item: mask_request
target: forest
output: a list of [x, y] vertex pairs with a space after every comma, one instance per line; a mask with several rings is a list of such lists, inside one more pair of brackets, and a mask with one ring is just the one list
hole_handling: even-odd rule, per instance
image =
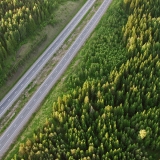
[[80, 159], [87, 160], [155, 160], [160, 159], [159, 151], [160, 149], [160, 106], [159, 102], [160, 96], [160, 53], [160, 0], [114, 0], [94, 32], [94, 36], [88, 40], [85, 46], [80, 53], [84, 57], [73, 74], [67, 80], [68, 93], [59, 98], [52, 105], [53, 111], [49, 119], [47, 119], [41, 127], [33, 133], [33, 136], [19, 146], [19, 151], [14, 156], [12, 160], [26, 159], [41, 160], [39, 159], [51, 160], [55, 159], [68, 160]]
[[16, 61], [16, 52], [19, 47], [25, 42], [27, 38], [33, 35], [36, 30], [40, 28], [40, 24], [44, 22], [54, 25], [55, 19], [52, 13], [57, 8], [59, 3], [63, 2], [65, 0], [10, 0], [1, 0], [0, 3], [0, 86], [1, 86], [6, 82], [7, 78], [13, 74], [21, 64], [23, 61], [18, 62], [13, 64], [12, 61]]

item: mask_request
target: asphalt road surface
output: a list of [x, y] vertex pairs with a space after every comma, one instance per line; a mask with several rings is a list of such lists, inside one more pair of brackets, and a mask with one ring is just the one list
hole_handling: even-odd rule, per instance
[[57, 81], [58, 79], [62, 74], [70, 63], [73, 58], [89, 36], [107, 9], [109, 5], [111, 2], [111, 0], [104, 0], [104, 1], [92, 18], [88, 23], [72, 45], [61, 60], [50, 74], [31, 98], [18, 115], [14, 120], [3, 134], [0, 139], [0, 152], [1, 156], [6, 152], [9, 147], [13, 142], [24, 126], [28, 121], [32, 114], [35, 112], [39, 105], [50, 90]]
[[2, 100], [0, 103], [0, 119], [5, 113], [13, 104], [18, 98], [31, 81], [32, 81], [45, 65], [48, 61], [53, 55], [60, 47], [67, 38], [75, 28], [82, 19], [84, 16], [93, 5], [95, 1], [96, 0], [88, 0], [85, 4], [75, 16], [71, 21], [64, 29], [60, 34], [54, 41], [45, 51], [32, 66], [17, 83], [8, 93]]

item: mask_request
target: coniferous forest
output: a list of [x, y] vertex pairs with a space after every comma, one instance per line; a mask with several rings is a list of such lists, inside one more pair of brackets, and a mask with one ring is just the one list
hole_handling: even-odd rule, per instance
[[8, 59], [16, 59], [16, 52], [19, 46], [23, 44], [20, 44], [24, 41], [30, 36], [39, 28], [40, 28], [40, 24], [47, 20], [49, 18], [49, 23], [53, 24], [55, 20], [54, 19], [53, 15], [51, 14], [56, 8], [60, 2], [65, 1], [63, 0], [11, 0], [1, 0], [0, 3], [0, 87], [5, 82], [9, 75], [10, 75], [15, 71], [16, 71], [20, 64], [13, 66], [10, 62], [9, 64]]
[[52, 104], [53, 110], [51, 117], [44, 122], [44, 125], [33, 133], [33, 137], [27, 140], [26, 143], [20, 145], [19, 151], [13, 159], [31, 159], [35, 160], [46, 159], [54, 160], [52, 159], [71, 160], [75, 159], [92, 160], [156, 160], [160, 159], [160, 102], [160, 34], [160, 0], [114, 0], [95, 30], [94, 35], [86, 44], [81, 52], [83, 59], [74, 73], [68, 79], [67, 84], [69, 92], [58, 99]]

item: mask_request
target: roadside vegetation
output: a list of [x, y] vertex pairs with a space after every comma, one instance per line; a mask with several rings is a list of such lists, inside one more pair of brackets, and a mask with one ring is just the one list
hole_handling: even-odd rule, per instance
[[[144, 0], [136, 0], [136, 4], [131, 0], [113, 0], [109, 8], [90, 38], [72, 63], [64, 76], [66, 80], [61, 79], [59, 83], [53, 88], [42, 106], [42, 109], [46, 108], [46, 116], [42, 110], [38, 114], [46, 117], [44, 123], [36, 128], [36, 123], [40, 123], [38, 120], [33, 122], [27, 128], [24, 135], [20, 135], [24, 142], [19, 145], [19, 149], [13, 150], [12, 155], [13, 159], [67, 159], [90, 159], [94, 160], [102, 159], [143, 160], [154, 160], [160, 158], [159, 152], [160, 148], [160, 123], [159, 119], [160, 115], [160, 106], [159, 102], [160, 96], [160, 84], [159, 80], [160, 74], [159, 46], [159, 24], [160, 6], [158, 1]], [[34, 132], [30, 133], [30, 128], [34, 128]], [[60, 96], [55, 101], [56, 94]], [[60, 87], [57, 91], [55, 87]]]

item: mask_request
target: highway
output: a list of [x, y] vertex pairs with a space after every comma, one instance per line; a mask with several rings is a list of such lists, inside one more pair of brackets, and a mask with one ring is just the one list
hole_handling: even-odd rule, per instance
[[48, 76], [31, 98], [21, 111], [10, 125], [3, 134], [0, 139], [0, 150], [1, 156], [6, 152], [9, 147], [14, 141], [17, 136], [28, 121], [31, 116], [37, 109], [44, 98], [50, 90], [60, 77], [70, 63], [73, 58], [89, 36], [92, 32], [101, 18], [103, 14], [104, 14], [112, 0], [104, 0], [104, 1], [97, 11], [81, 32], [74, 42], [65, 54], [63, 58], [59, 62], [53, 70]]
[[59, 35], [51, 44], [45, 51], [37, 60], [31, 67], [16, 84], [1, 101], [0, 104], [0, 118], [2, 118], [2, 117], [6, 112], [13, 104], [18, 98], [28, 85], [32, 81], [45, 65], [48, 61], [56, 52], [62, 45], [67, 38], [75, 28], [89, 10], [93, 5], [96, 0], [88, 0], [84, 5], [74, 17], [70, 22]]

